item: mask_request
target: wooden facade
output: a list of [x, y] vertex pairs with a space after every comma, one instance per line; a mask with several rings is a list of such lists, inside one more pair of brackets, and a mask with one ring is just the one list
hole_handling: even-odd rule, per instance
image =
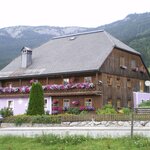
[[[27, 104], [21, 101], [28, 101], [30, 86], [31, 88], [31, 80], [37, 81], [41, 83], [44, 89], [45, 105], [55, 101], [58, 103], [53, 106], [59, 107], [63, 109], [67, 107], [93, 107], [95, 110], [107, 104], [112, 104], [115, 108], [128, 107], [133, 107], [133, 91], [138, 91], [143, 92], [147, 90], [144, 84], [145, 80], [149, 80], [149, 73], [141, 57], [141, 54], [123, 43], [104, 31], [93, 31], [95, 32], [83, 33], [55, 38], [41, 46], [32, 50], [25, 47], [21, 50], [21, 55], [15, 59], [3, 69], [0, 72], [0, 105], [6, 106], [6, 101], [9, 105], [14, 98], [16, 101], [16, 107], [21, 106], [24, 111]], [[75, 106], [74, 102], [78, 103]], [[45, 98], [49, 99], [47, 102]]]
[[[71, 103], [75, 100], [79, 101], [78, 107], [86, 105], [86, 100], [90, 99], [91, 104], [90, 105], [97, 109], [110, 102], [115, 108], [128, 107], [133, 107], [133, 91], [139, 91], [143, 92], [146, 90], [144, 86], [144, 81], [150, 78], [147, 70], [140, 56], [117, 48], [114, 48], [107, 58], [99, 70], [100, 71], [84, 73], [61, 74], [50, 76], [52, 75], [42, 76], [33, 76], [33, 77], [9, 79], [1, 80], [1, 86], [4, 87], [10, 87], [8, 86], [14, 87], [29, 86], [31, 85], [30, 81], [34, 79], [39, 81], [43, 85], [49, 85], [58, 84], [56, 85], [64, 84], [65, 80], [73, 84], [77, 83], [92, 82], [94, 85], [94, 87], [90, 89], [76, 89], [58, 90], [54, 90], [44, 91], [44, 96], [51, 96], [53, 100], [58, 100], [58, 106], [64, 108], [64, 100], [68, 101], [70, 107], [77, 107]], [[30, 94], [23, 94], [19, 93], [1, 93], [0, 98], [7, 97], [28, 97]], [[84, 80], [89, 79], [89, 82]]]

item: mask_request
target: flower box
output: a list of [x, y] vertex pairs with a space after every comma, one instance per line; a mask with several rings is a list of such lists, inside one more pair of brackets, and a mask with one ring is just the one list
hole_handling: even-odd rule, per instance
[[72, 101], [72, 104], [76, 106], [79, 105], [79, 100], [76, 100]]
[[54, 98], [53, 103], [54, 104], [58, 104], [58, 100], [55, 100]]

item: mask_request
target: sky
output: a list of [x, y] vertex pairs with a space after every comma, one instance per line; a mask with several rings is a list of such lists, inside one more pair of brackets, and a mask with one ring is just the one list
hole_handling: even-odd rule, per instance
[[45, 25], [52, 26], [59, 26], [63, 27], [68, 26], [94, 27], [100, 26], [101, 25], [108, 24], [115, 21], [120, 20], [124, 18], [129, 14], [134, 13], [139, 13], [150, 12], [150, 0], [0, 0], [0, 28], [12, 26], [24, 25], [37, 26], [41, 26]]

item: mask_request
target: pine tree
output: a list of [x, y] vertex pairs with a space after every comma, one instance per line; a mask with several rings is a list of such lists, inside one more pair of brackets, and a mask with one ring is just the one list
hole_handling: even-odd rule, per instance
[[32, 87], [30, 91], [29, 105], [28, 106], [27, 115], [40, 115], [44, 114], [44, 95], [42, 87], [40, 83], [32, 83]]

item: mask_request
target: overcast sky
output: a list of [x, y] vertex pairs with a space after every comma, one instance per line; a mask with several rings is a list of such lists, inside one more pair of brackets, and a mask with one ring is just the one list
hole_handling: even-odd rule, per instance
[[113, 22], [114, 21], [122, 19], [128, 15], [129, 14], [133, 13], [137, 13], [150, 12], [150, 0], [0, 0], [0, 28], [4, 27], [20, 25], [26, 25], [37, 26], [41, 25], [56, 26], [74, 26], [91, 27], [95, 27]]

